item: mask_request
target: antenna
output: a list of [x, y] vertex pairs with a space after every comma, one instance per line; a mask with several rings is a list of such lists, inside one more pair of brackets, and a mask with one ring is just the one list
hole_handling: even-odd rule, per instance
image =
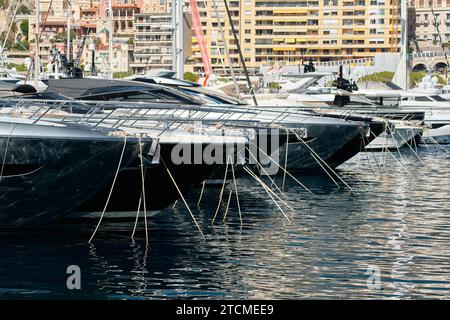
[[36, 20], [35, 27], [35, 47], [34, 68], [35, 87], [37, 91], [38, 86], [39, 70], [39, 32], [40, 34], [39, 29], [40, 28], [39, 23], [40, 16], [39, 0], [35, 0], [35, 16]]
[[432, 0], [429, 0], [429, 4], [433, 18], [434, 22], [433, 24], [436, 30], [437, 34], [438, 35], [440, 44], [443, 51], [447, 66], [445, 70], [446, 78], [448, 78], [448, 74], [449, 62], [446, 50], [445, 49], [440, 31], [439, 26], [439, 24], [437, 20], [437, 17], [433, 8], [433, 5]]
[[235, 30], [234, 23], [232, 19], [228, 5], [227, 0], [223, 0], [224, 2], [226, 11], [233, 36], [236, 43], [236, 45], [246, 78], [250, 92], [251, 96], [252, 94], [253, 101], [256, 107], [258, 105], [254, 91], [254, 89], [251, 83], [248, 73], [244, 57], [243, 56], [238, 37]]
[[66, 48], [66, 56], [69, 62], [70, 60], [71, 62], [71, 49], [70, 44], [71, 46], [71, 20], [72, 8], [72, 4], [70, 0], [66, 0], [67, 2], [68, 7], [67, 10], [67, 21]]

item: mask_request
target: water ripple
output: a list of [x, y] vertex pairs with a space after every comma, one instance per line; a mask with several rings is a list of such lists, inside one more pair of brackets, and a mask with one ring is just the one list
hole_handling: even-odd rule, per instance
[[[399, 158], [386, 157], [384, 164], [381, 153], [358, 156], [339, 168], [339, 173], [353, 191], [343, 185], [339, 188], [326, 176], [298, 176], [315, 194], [311, 194], [288, 178], [283, 198], [294, 210], [282, 206], [289, 219], [290, 223], [261, 187], [249, 178], [239, 178], [239, 194], [243, 223], [240, 227], [239, 213], [234, 198], [224, 223], [225, 200], [215, 225], [211, 224], [218, 201], [219, 189], [207, 188], [201, 206], [197, 208], [198, 191], [191, 192], [187, 197], [205, 235], [204, 241], [181, 203], [149, 221], [150, 247], [145, 249], [143, 227], [139, 225], [138, 240], [131, 242], [132, 222], [103, 223], [97, 238], [92, 245], [86, 244], [95, 222], [78, 225], [70, 224], [18, 235], [1, 231], [0, 298], [72, 298], [117, 299], [198, 298], [214, 299], [243, 298], [253, 299], [344, 298], [384, 298], [389, 299], [434, 298], [449, 299], [450, 292], [450, 148], [421, 147], [419, 153], [425, 165], [412, 152], [404, 151], [402, 157], [408, 172], [399, 165]], [[82, 271], [82, 290], [66, 290], [66, 267], [72, 264], [79, 265]], [[380, 288], [374, 288], [367, 285], [367, 267], [380, 269]]]

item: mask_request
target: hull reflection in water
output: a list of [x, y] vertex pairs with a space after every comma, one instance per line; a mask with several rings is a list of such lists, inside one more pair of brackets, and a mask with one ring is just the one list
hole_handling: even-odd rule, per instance
[[[239, 224], [239, 214], [233, 199], [228, 213], [226, 223], [222, 222], [224, 207], [220, 212], [215, 227], [211, 226], [220, 190], [207, 188], [199, 210], [193, 210], [206, 237], [204, 241], [181, 203], [149, 220], [150, 247], [146, 251], [144, 229], [139, 225], [136, 242], [129, 241], [134, 222], [103, 223], [95, 240], [90, 246], [86, 243], [92, 232], [92, 223], [62, 225], [57, 228], [33, 231], [27, 230], [25, 234], [1, 232], [0, 243], [5, 262], [0, 263], [0, 298], [57, 298], [150, 299], [159, 298], [254, 299], [369, 298], [376, 299], [449, 298], [450, 218], [449, 181], [445, 177], [450, 176], [450, 148], [445, 145], [445, 151], [438, 147], [418, 147], [426, 166], [419, 162], [412, 151], [404, 150], [403, 157], [408, 169], [415, 174], [406, 174], [392, 157], [386, 157], [383, 178], [375, 177], [370, 167], [375, 167], [374, 156], [380, 164], [382, 153], [371, 153], [367, 158], [362, 155], [356, 175], [357, 158], [342, 166], [339, 173], [355, 191], [350, 193], [343, 188], [339, 189], [325, 176], [302, 176], [302, 181], [316, 193], [311, 195], [287, 178], [285, 198], [295, 210], [290, 215], [292, 222], [288, 223], [258, 185], [251, 178], [241, 177], [238, 184], [243, 221], [242, 230]], [[79, 264], [82, 274], [82, 290], [67, 290], [65, 286], [67, 265]], [[367, 287], [367, 267], [380, 268], [380, 289]], [[199, 194], [188, 197], [190, 208], [195, 208]]]

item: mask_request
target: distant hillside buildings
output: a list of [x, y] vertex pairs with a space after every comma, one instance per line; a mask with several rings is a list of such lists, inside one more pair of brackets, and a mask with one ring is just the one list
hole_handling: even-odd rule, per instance
[[[298, 64], [309, 59], [327, 61], [356, 58], [370, 58], [380, 53], [397, 51], [400, 32], [398, 4], [400, 0], [228, 0], [231, 15], [247, 66], [251, 69], [256, 69], [263, 65], [279, 65]], [[114, 39], [113, 45], [114, 63], [112, 67], [113, 72], [142, 72], [153, 69], [172, 68], [172, 47], [171, 0], [112, 0]], [[72, 0], [71, 14], [72, 42], [71, 56], [76, 57], [85, 34], [87, 35], [81, 57], [81, 64], [89, 71], [93, 53], [88, 48], [95, 48], [97, 66], [102, 67], [107, 63], [109, 23], [107, 16], [108, 0]], [[226, 13], [223, 0], [197, 0], [206, 46], [214, 69], [220, 72], [228, 61], [223, 47], [227, 47], [232, 64], [239, 68], [239, 55]], [[66, 0], [40, 0], [41, 30], [40, 55], [44, 65], [50, 62], [49, 54], [52, 47], [65, 52], [68, 5]], [[416, 47], [425, 49], [437, 44], [438, 38], [429, 0], [409, 0], [409, 31]], [[201, 73], [203, 69], [198, 40], [190, 29], [192, 24], [188, 9], [189, 1], [185, 0], [185, 29], [186, 69]], [[450, 39], [450, 0], [431, 0], [442, 38], [447, 44]], [[33, 39], [35, 23], [33, 13], [29, 18], [29, 36]], [[222, 39], [221, 28], [224, 32], [225, 44]], [[30, 51], [34, 46], [34, 42], [30, 41]]]
[[441, 47], [439, 33], [446, 47], [450, 43], [450, 0], [410, 0], [409, 12], [411, 37], [414, 40], [418, 50], [434, 50]]

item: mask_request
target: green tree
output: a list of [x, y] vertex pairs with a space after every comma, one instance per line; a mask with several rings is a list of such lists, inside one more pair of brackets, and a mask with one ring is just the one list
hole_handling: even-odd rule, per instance
[[22, 51], [28, 51], [29, 49], [29, 43], [26, 39], [22, 41], [18, 41], [14, 43], [11, 47], [13, 50]]
[[7, 9], [7, 8], [9, 4], [9, 0], [0, 0], [0, 9]]
[[394, 72], [386, 71], [382, 71], [384, 72], [378, 72], [371, 74], [365, 76], [360, 78], [358, 82], [362, 82], [369, 81], [386, 83], [392, 81], [394, 74]]
[[26, 15], [31, 14], [31, 10], [24, 4], [21, 4], [18, 9], [17, 14]]
[[185, 72], [183, 76], [184, 80], [191, 81], [191, 82], [195, 82], [197, 79], [197, 75], [194, 73], [188, 71], [186, 72]]
[[23, 20], [20, 24], [20, 28], [23, 38], [24, 36], [27, 40], [28, 39], [29, 27], [29, 25], [28, 20]]
[[20, 64], [8, 63], [7, 66], [9, 68], [16, 68], [16, 71], [20, 72], [24, 72], [28, 70], [27, 69], [25, 65], [26, 64]]
[[281, 88], [280, 84], [274, 81], [275, 82], [270, 82], [268, 85], [269, 88], [272, 89], [279, 89]]
[[410, 88], [411, 87], [416, 87], [416, 86], [422, 79], [426, 74], [424, 71], [420, 71], [416, 72], [411, 72], [409, 75]]
[[[62, 32], [57, 33], [56, 37], [55, 37], [57, 42], [66, 42], [67, 38], [67, 33], [66, 31], [62, 31]], [[71, 31], [70, 35], [71, 39], [74, 39], [75, 37], [75, 32], [73, 31]]]
[[113, 74], [113, 78], [123, 78], [133, 75], [133, 73], [131, 72], [114, 72]]
[[4, 31], [0, 34], [0, 45], [3, 45], [4, 42], [5, 44], [5, 49], [11, 47], [14, 42], [15, 38], [15, 37], [13, 33], [14, 32], [10, 32], [8, 38], [5, 43], [6, 34], [8, 32]]
[[438, 84], [445, 85], [447, 84], [447, 82], [445, 78], [440, 75], [437, 75]]

